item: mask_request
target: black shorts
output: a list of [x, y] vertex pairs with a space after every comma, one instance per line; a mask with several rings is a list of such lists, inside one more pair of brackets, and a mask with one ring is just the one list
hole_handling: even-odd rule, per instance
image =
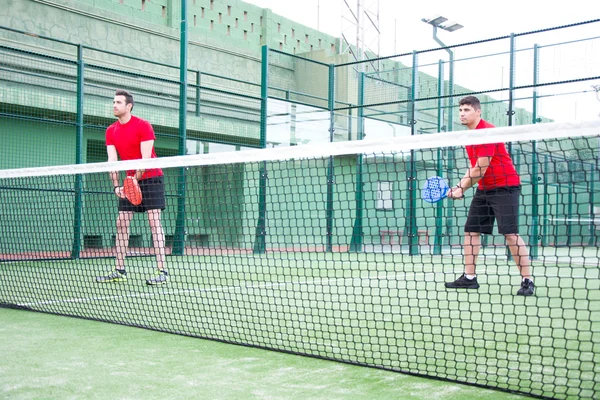
[[137, 206], [134, 205], [126, 199], [119, 198], [118, 211], [144, 212], [150, 210], [157, 209], [164, 210], [166, 206], [164, 184], [164, 176], [158, 176], [138, 181], [142, 192], [142, 203]]
[[498, 221], [498, 232], [501, 234], [514, 234], [518, 233], [518, 215], [521, 190], [521, 186], [512, 186], [485, 190], [477, 190], [471, 203], [465, 227], [465, 232], [476, 232], [488, 234], [492, 234], [495, 219]]

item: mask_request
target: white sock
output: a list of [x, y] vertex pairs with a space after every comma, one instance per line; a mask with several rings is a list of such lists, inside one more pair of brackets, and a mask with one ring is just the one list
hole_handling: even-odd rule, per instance
[[472, 280], [476, 278], [476, 275], [469, 275], [465, 274], [465, 277], [470, 280]]
[[526, 279], [531, 280], [529, 281], [533, 282], [533, 278], [523, 278], [522, 281], [524, 281]]

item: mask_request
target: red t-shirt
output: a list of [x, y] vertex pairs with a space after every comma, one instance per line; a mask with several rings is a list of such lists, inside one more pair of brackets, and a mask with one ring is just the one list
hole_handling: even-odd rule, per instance
[[[151, 124], [147, 121], [132, 115], [131, 118], [126, 124], [121, 124], [118, 120], [107, 128], [106, 133], [106, 146], [114, 145], [121, 160], [129, 160], [142, 159], [140, 144], [145, 141], [151, 140], [155, 140], [155, 135]], [[144, 179], [163, 175], [162, 169], [146, 169], [142, 177]], [[131, 176], [135, 175], [135, 170], [128, 170], [126, 175]], [[152, 149], [151, 158], [157, 158], [154, 147]]]
[[[466, 145], [466, 150], [472, 167], [474, 167], [479, 157], [492, 157], [489, 165], [482, 179], [479, 180], [478, 185], [481, 190], [487, 190], [500, 187], [515, 186], [520, 186], [520, 178], [517, 173], [511, 158], [507, 151], [504, 143], [492, 143], [494, 144], [471, 145]], [[479, 129], [494, 128], [495, 126], [482, 119], [475, 129]]]

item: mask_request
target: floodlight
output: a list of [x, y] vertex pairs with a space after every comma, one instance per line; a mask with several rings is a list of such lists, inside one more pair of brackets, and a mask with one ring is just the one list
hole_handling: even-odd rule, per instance
[[464, 27], [460, 24], [453, 22], [448, 22], [450, 23], [443, 25], [441, 25], [438, 27], [449, 32], [453, 32], [459, 29], [463, 28]]
[[435, 15], [430, 18], [423, 18], [422, 21], [437, 27], [448, 20], [448, 19], [440, 15]]
[[[427, 19], [423, 17], [422, 21], [432, 25], [433, 29], [433, 39], [449, 53], [449, 81], [448, 98], [453, 99], [453, 90], [454, 71], [454, 54], [452, 48], [445, 45], [437, 36], [438, 27], [439, 28], [448, 32], [453, 32], [459, 29], [463, 28], [463, 26], [453, 21], [448, 21], [448, 19], [436, 13], [432, 18]], [[452, 121], [452, 113], [451, 110], [448, 114], [447, 130], [452, 131], [453, 124]], [[443, 127], [439, 127], [440, 131], [444, 130]], [[444, 100], [439, 100], [441, 105]], [[442, 113], [446, 113], [445, 112], [442, 107]], [[444, 120], [443, 115], [441, 120]]]

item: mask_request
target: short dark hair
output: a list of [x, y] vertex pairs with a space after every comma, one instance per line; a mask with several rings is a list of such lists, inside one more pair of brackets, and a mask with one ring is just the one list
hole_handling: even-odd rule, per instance
[[466, 96], [459, 101], [459, 106], [468, 105], [472, 106], [475, 110], [481, 109], [481, 105], [480, 101], [477, 97], [473, 96]]
[[127, 90], [121, 89], [117, 89], [115, 93], [115, 96], [124, 96], [126, 101], [126, 104], [130, 104], [132, 105], [131, 109], [133, 109], [134, 103], [133, 95], [129, 92]]

